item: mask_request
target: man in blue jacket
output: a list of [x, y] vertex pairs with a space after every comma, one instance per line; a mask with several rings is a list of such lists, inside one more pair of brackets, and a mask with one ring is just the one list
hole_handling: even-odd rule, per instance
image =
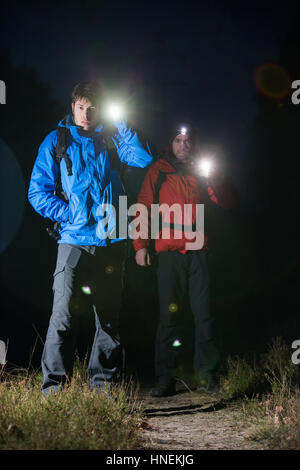
[[[118, 332], [118, 314], [121, 304], [122, 278], [126, 247], [126, 241], [116, 233], [116, 225], [119, 203], [119, 196], [125, 195], [121, 179], [108, 151], [104, 128], [100, 123], [101, 90], [95, 82], [82, 82], [75, 86], [72, 93], [72, 113], [59, 123], [58, 127], [63, 127], [68, 139], [68, 145], [64, 156], [60, 161], [60, 172], [56, 158], [56, 148], [58, 140], [58, 129], [50, 133], [41, 144], [32, 172], [28, 194], [29, 202], [40, 215], [59, 223], [58, 252], [53, 285], [53, 308], [42, 357], [43, 382], [41, 391], [46, 396], [61, 389], [72, 373], [76, 335], [74, 326], [80, 315], [85, 315], [86, 302], [82, 302], [84, 296], [95, 316], [96, 331], [88, 365], [88, 381], [91, 389], [104, 390], [106, 382], [109, 385], [117, 373], [120, 356], [120, 342]], [[152, 162], [151, 152], [144, 148], [141, 144], [136, 131], [128, 127], [125, 121], [119, 121], [114, 124], [111, 135], [120, 165], [144, 168]], [[61, 188], [66, 200], [55, 194], [59, 177], [61, 182]], [[109, 227], [105, 233], [104, 214]]]

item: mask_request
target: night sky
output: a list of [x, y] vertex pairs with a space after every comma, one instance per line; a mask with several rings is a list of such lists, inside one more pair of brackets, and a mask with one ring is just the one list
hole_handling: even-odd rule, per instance
[[[248, 177], [258, 161], [258, 156], [253, 154], [254, 128], [260, 109], [260, 94], [254, 79], [255, 72], [263, 63], [278, 63], [283, 45], [300, 18], [300, 10], [296, 2], [239, 2], [235, 1], [179, 2], [162, 2], [62, 1], [26, 2], [12, 0], [0, 5], [0, 49], [8, 52], [14, 69], [32, 70], [38, 82], [50, 87], [52, 98], [60, 105], [64, 112], [56, 117], [58, 122], [69, 110], [71, 90], [78, 81], [96, 79], [102, 83], [108, 96], [124, 104], [126, 117], [145, 133], [160, 150], [168, 142], [168, 129], [171, 121], [189, 119], [197, 127], [202, 145], [214, 151], [221, 164], [226, 162], [226, 170], [239, 191], [242, 202], [248, 200]], [[41, 236], [41, 218], [34, 213], [25, 198], [30, 174], [41, 139], [51, 131], [54, 127], [42, 129], [35, 141], [31, 138], [32, 149], [25, 156], [14, 148], [15, 162], [9, 163], [11, 150], [3, 146], [11, 142], [1, 145], [2, 181], [6, 180], [9, 171], [16, 184], [10, 184], [11, 194], [3, 183], [1, 197], [10, 201], [8, 205], [2, 205], [1, 213], [2, 232], [9, 241], [1, 247], [3, 288], [6, 296], [4, 311], [13, 325], [14, 313], [25, 305], [26, 312], [31, 311], [31, 321], [38, 325], [40, 312], [44, 315], [40, 328], [43, 333], [47, 324], [49, 312], [43, 302], [49, 292], [52, 265], [55, 260], [55, 250], [45, 235]], [[13, 85], [7, 82], [7, 108], [1, 107], [1, 128], [14, 129], [20, 108], [30, 111], [34, 106], [25, 89], [12, 110], [14, 92]], [[39, 247], [42, 254], [49, 249], [50, 257], [45, 263], [44, 285], [41, 280], [43, 271], [35, 258], [36, 240], [42, 240]], [[14, 293], [18, 303], [11, 307], [9, 299], [11, 286], [15, 280]], [[250, 243], [242, 248], [253, 260], [254, 246]], [[9, 224], [14, 225], [9, 236], [6, 229]], [[0, 64], [0, 81], [5, 72]], [[20, 125], [26, 129], [28, 123], [23, 121]], [[270, 96], [271, 107], [276, 100]], [[17, 217], [12, 216], [17, 210]]]
[[[232, 165], [232, 171], [239, 189], [243, 189], [243, 176], [251, 162], [248, 151], [252, 123], [257, 111], [255, 96], [257, 92], [253, 78], [255, 70], [264, 62], [277, 62], [280, 44], [285, 38], [289, 29], [300, 17], [296, 2], [173, 2], [112, 2], [108, 1], [64, 2], [19, 2], [13, 0], [4, 4], [2, 16], [1, 43], [10, 49], [14, 64], [34, 69], [42, 81], [50, 84], [54, 96], [68, 107], [70, 91], [75, 83], [84, 79], [95, 78], [100, 80], [111, 95], [119, 97], [125, 102], [128, 114], [153, 140], [159, 149], [166, 143], [166, 130], [171, 117], [188, 117], [198, 126], [202, 140], [226, 155]], [[13, 90], [8, 89], [8, 99]]]

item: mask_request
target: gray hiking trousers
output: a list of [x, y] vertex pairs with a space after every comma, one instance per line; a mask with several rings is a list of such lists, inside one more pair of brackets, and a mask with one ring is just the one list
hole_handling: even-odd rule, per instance
[[88, 379], [91, 389], [104, 387], [106, 382], [110, 382], [118, 371], [118, 367], [120, 363], [121, 349], [120, 340], [118, 332], [118, 316], [121, 305], [125, 257], [126, 253], [126, 242], [117, 242], [107, 247], [85, 247], [59, 243], [56, 267], [54, 273], [53, 291], [54, 295], [53, 307], [41, 361], [43, 376], [42, 391], [46, 396], [50, 389], [56, 390], [64, 385], [66, 379], [72, 377], [78, 319], [84, 324], [84, 317], [93, 313], [95, 320], [95, 334], [88, 365]]

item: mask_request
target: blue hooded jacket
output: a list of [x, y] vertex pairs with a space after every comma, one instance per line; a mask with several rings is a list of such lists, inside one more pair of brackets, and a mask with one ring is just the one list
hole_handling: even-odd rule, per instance
[[[55, 150], [57, 142], [57, 130], [53, 131], [45, 138], [40, 147], [32, 172], [28, 193], [29, 202], [38, 213], [44, 217], [60, 223], [60, 237], [57, 243], [65, 243], [79, 245], [88, 245], [103, 246], [120, 240], [120, 238], [112, 238], [116, 232], [116, 226], [119, 204], [119, 196], [125, 195], [124, 189], [118, 174], [111, 166], [108, 152], [103, 141], [104, 133], [103, 125], [99, 125], [89, 137], [74, 124], [72, 118], [68, 117], [60, 122], [59, 126], [69, 127], [70, 133], [70, 141], [67, 152], [72, 163], [72, 176], [68, 175], [66, 163], [62, 158], [60, 165], [62, 188], [68, 197], [69, 203], [65, 202], [54, 194], [58, 172], [58, 168], [55, 158]], [[118, 121], [115, 125], [115, 133], [112, 137], [120, 161], [130, 166], [143, 168], [152, 163], [153, 159], [151, 152], [143, 147], [135, 130], [128, 127], [125, 121]], [[104, 216], [109, 227], [104, 230]], [[108, 243], [108, 237], [112, 239]]]

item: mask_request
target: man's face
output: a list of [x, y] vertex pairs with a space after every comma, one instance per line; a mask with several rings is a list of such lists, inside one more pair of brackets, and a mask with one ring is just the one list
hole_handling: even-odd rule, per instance
[[92, 104], [91, 101], [85, 98], [78, 98], [75, 103], [72, 103], [72, 108], [75, 124], [81, 127], [86, 131], [93, 130], [98, 125], [99, 119], [99, 110], [97, 106]]
[[181, 161], [185, 161], [188, 160], [190, 156], [193, 149], [193, 143], [189, 135], [185, 135], [179, 134], [174, 139], [172, 143], [172, 149], [173, 153], [177, 159]]

